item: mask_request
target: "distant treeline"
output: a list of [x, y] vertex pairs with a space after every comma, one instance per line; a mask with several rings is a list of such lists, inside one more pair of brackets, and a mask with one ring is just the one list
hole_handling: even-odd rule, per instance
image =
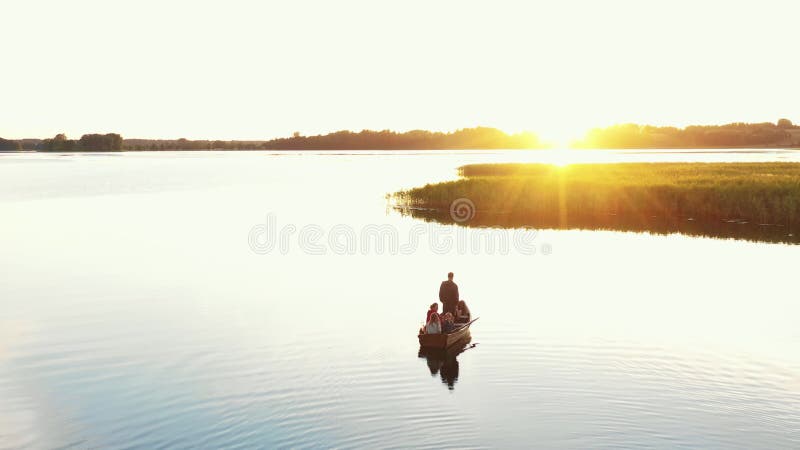
[[346, 150], [441, 149], [538, 149], [547, 147], [535, 134], [528, 132], [508, 134], [498, 129], [486, 127], [475, 127], [445, 133], [417, 130], [400, 133], [388, 130], [379, 131], [365, 130], [359, 132], [339, 131], [323, 135], [303, 136], [297, 131], [292, 137], [257, 141], [225, 140], [151, 139], [124, 139], [118, 134], [91, 134], [82, 136], [80, 140], [71, 140], [61, 133], [51, 139], [0, 140], [0, 150], [18, 150], [23, 149], [45, 151], [115, 151], [119, 150], [140, 151], [185, 150]]
[[20, 141], [14, 140], [9, 140], [0, 138], [0, 151], [15, 151], [22, 150], [22, 145]]
[[70, 140], [63, 134], [59, 134], [51, 139], [45, 139], [37, 146], [36, 150], [55, 152], [88, 151], [118, 151], [122, 150], [123, 138], [118, 134], [111, 133], [107, 134], [85, 134], [78, 140]]
[[610, 127], [593, 129], [588, 132], [583, 140], [572, 143], [575, 148], [694, 148], [796, 146], [800, 143], [800, 128], [787, 119], [781, 119], [776, 123], [737, 123], [715, 126], [689, 126], [683, 128], [628, 124], [615, 125]]
[[301, 136], [297, 134], [290, 138], [275, 139], [266, 143], [262, 148], [271, 149], [318, 149], [343, 150], [352, 149], [356, 150], [367, 149], [533, 149], [546, 147], [534, 133], [526, 132], [510, 135], [498, 129], [485, 127], [463, 129], [448, 133], [417, 130], [401, 133], [386, 130], [382, 131], [373, 131], [365, 130], [358, 133], [347, 131], [341, 131], [325, 135], [311, 136]]
[[189, 140], [183, 138], [179, 139], [160, 139], [156, 140], [150, 139], [125, 139], [123, 143], [123, 150], [136, 151], [188, 150], [196, 151], [201, 150], [254, 150], [263, 149], [263, 144], [267, 141], [247, 141], [233, 140], [229, 141], [217, 140]]
[[[70, 140], [62, 133], [51, 139], [28, 139], [14, 140], [0, 139], [0, 151], [28, 150], [68, 152], [73, 151], [109, 151], [212, 150], [373, 150], [476, 149], [534, 149], [549, 148], [549, 144], [540, 140], [536, 134], [529, 132], [509, 134], [495, 128], [477, 127], [461, 129], [453, 132], [437, 132], [418, 130], [404, 132], [363, 130], [359, 132], [339, 131], [323, 135], [303, 136], [297, 131], [292, 137], [250, 141], [237, 140], [139, 139], [124, 139], [118, 134], [87, 134], [76, 140]], [[573, 142], [572, 146], [578, 148], [710, 148], [747, 147], [800, 147], [800, 128], [787, 119], [781, 119], [776, 123], [736, 123], [716, 126], [660, 127], [647, 125], [625, 124], [590, 130], [583, 140]]]
[[534, 149], [546, 147], [535, 134], [527, 132], [515, 134], [508, 134], [498, 129], [485, 127], [463, 129], [448, 133], [417, 130], [401, 133], [388, 130], [378, 131], [364, 130], [360, 132], [339, 131], [323, 135], [305, 136], [295, 133], [292, 137], [261, 141], [188, 140], [186, 139], [166, 140], [126, 139], [123, 146], [127, 150], [237, 150], [256, 149], [279, 150], [342, 150], [423, 149]]

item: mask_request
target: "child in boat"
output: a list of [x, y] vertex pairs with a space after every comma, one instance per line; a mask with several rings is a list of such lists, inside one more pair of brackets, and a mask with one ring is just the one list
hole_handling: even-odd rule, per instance
[[438, 303], [432, 303], [430, 306], [426, 316], [426, 325], [430, 318], [433, 313], [438, 313]]
[[444, 319], [442, 323], [442, 332], [444, 333], [448, 333], [452, 332], [455, 327], [454, 320], [452, 313], [448, 312], [444, 314]]
[[425, 330], [425, 334], [440, 334], [442, 331], [442, 326], [441, 321], [439, 316], [437, 312], [432, 312], [426, 325]]
[[471, 319], [471, 314], [469, 309], [464, 301], [460, 300], [457, 304], [456, 308], [456, 312], [455, 323], [468, 323]]

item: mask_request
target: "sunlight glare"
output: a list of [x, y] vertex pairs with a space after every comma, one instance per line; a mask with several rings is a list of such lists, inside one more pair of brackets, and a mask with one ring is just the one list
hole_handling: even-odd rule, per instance
[[553, 165], [559, 167], [563, 167], [576, 162], [575, 150], [563, 149], [554, 149], [552, 150], [548, 150], [547, 160]]

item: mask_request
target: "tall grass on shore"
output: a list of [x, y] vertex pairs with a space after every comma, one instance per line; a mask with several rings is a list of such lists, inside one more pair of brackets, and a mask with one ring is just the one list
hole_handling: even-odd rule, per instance
[[[460, 167], [461, 180], [433, 184], [395, 193], [395, 197], [401, 206], [446, 211], [454, 200], [465, 197], [473, 202], [476, 210], [474, 226], [502, 226], [504, 222], [518, 226], [569, 228], [592, 228], [594, 223], [598, 228], [626, 229], [625, 223], [637, 223], [636, 228], [648, 228], [647, 223], [677, 223], [689, 221], [702, 221], [708, 223], [747, 223], [764, 226], [779, 226], [788, 237], [800, 220], [800, 163], [617, 163], [613, 164], [575, 164], [561, 167], [543, 164], [477, 164]], [[609, 225], [609, 217], [623, 218], [617, 226]], [[781, 241], [795, 241], [789, 238]]]

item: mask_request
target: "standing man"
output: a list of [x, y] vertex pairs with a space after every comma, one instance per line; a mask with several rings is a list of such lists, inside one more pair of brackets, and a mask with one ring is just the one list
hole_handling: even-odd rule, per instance
[[449, 271], [447, 280], [441, 283], [439, 294], [439, 299], [443, 305], [443, 313], [451, 312], [455, 317], [456, 311], [456, 306], [459, 300], [459, 293], [457, 284], [453, 282], [454, 273]]

